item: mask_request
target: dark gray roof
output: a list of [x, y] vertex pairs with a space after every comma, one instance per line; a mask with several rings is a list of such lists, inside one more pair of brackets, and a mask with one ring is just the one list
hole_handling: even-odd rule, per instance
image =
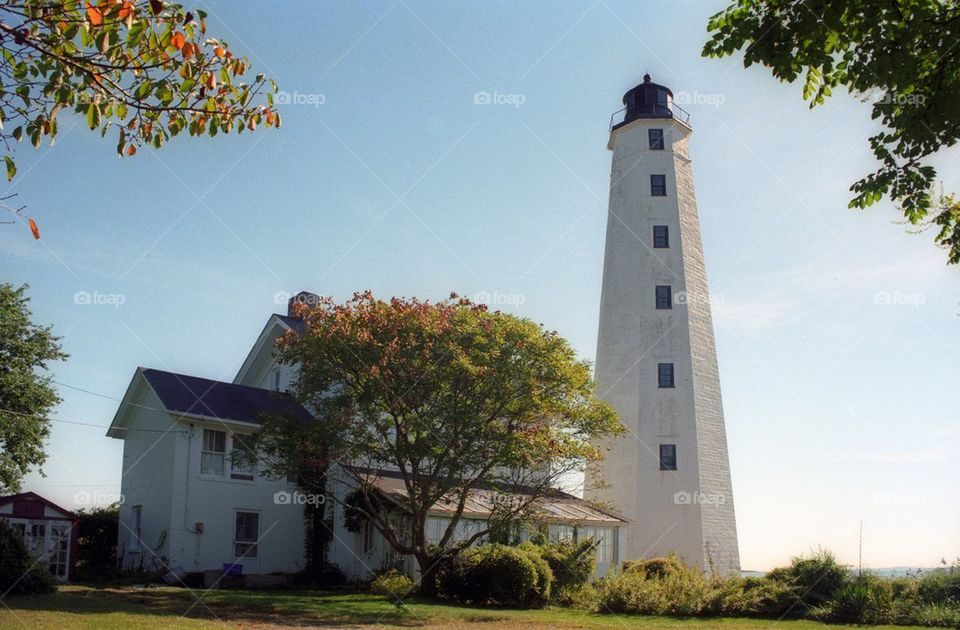
[[175, 413], [190, 414], [249, 423], [259, 423], [260, 414], [292, 414], [305, 420], [312, 420], [310, 414], [298, 403], [286, 393], [146, 368], [138, 368], [167, 410]]
[[280, 314], [275, 314], [276, 317], [299, 334], [303, 334], [305, 327], [304, 322], [300, 319]]

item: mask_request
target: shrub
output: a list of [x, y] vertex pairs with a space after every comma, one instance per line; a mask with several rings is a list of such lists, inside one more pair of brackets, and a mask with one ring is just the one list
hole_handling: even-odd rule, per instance
[[924, 574], [919, 579], [917, 590], [918, 597], [924, 604], [935, 604], [960, 605], [960, 572], [956, 571], [939, 570]]
[[626, 571], [619, 575], [605, 578], [598, 583], [597, 610], [603, 611], [655, 615], [680, 615], [684, 616], [701, 614], [706, 610], [711, 599], [711, 587], [706, 577], [697, 569], [686, 567], [675, 555], [671, 557], [633, 562]]
[[529, 542], [524, 542], [516, 548], [526, 553], [533, 564], [537, 574], [537, 580], [535, 588], [535, 594], [531, 600], [530, 604], [543, 604], [550, 599], [555, 581], [555, 575], [551, 566], [542, 554], [542, 548], [535, 545]]
[[868, 624], [881, 624], [893, 621], [893, 588], [890, 580], [868, 574], [864, 574], [853, 579], [839, 587], [829, 601], [811, 611], [813, 617], [826, 621], [849, 622]]
[[110, 506], [78, 511], [77, 563], [74, 578], [81, 581], [102, 582], [114, 580], [118, 577], [117, 560], [117, 542], [119, 519], [119, 506], [115, 504]]
[[525, 549], [498, 544], [489, 544], [468, 549], [441, 564], [437, 576], [438, 591], [441, 596], [467, 603], [524, 606], [538, 605], [546, 601], [553, 578], [548, 566], [537, 553], [532, 553]]
[[553, 588], [554, 597], [565, 596], [571, 591], [587, 584], [592, 577], [595, 569], [595, 557], [597, 542], [591, 539], [587, 539], [579, 542], [567, 541], [541, 545], [537, 547], [542, 557], [549, 565], [554, 577]]
[[293, 581], [296, 586], [314, 588], [327, 588], [344, 585], [348, 580], [337, 564], [327, 562], [308, 570], [304, 570], [296, 574]]
[[820, 550], [809, 558], [801, 556], [793, 558], [790, 566], [775, 569], [766, 575], [766, 579], [787, 584], [792, 588], [796, 597], [796, 604], [790, 612], [800, 615], [814, 608], [821, 607], [831, 600], [836, 592], [848, 582], [848, 572], [846, 567], [838, 563], [833, 554], [825, 550]]
[[639, 573], [646, 577], [664, 577], [671, 573], [675, 573], [687, 569], [681, 560], [676, 554], [670, 554], [669, 556], [644, 559], [640, 560], [624, 561], [622, 567], [624, 573]]
[[43, 564], [36, 562], [27, 549], [20, 534], [15, 530], [5, 520], [0, 520], [0, 594], [6, 593], [14, 595], [24, 594], [47, 593], [56, 591], [56, 581]]
[[414, 590], [414, 583], [412, 579], [403, 573], [395, 569], [391, 569], [375, 578], [371, 583], [370, 588], [373, 593], [386, 596], [395, 601], [401, 600], [408, 595]]
[[715, 588], [714, 601], [710, 613], [737, 616], [772, 617], [779, 618], [788, 612], [796, 601], [793, 589], [789, 584], [779, 581], [756, 577], [739, 578], [733, 577], [720, 581]]

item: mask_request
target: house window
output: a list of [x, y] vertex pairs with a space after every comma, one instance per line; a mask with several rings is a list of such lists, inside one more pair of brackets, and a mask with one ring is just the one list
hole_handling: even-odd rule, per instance
[[660, 465], [659, 467], [661, 471], [677, 471], [677, 463], [676, 444], [661, 444], [659, 447], [659, 457]]
[[276, 391], [280, 391], [281, 373], [280, 368], [273, 371], [273, 389]]
[[225, 471], [226, 439], [226, 432], [206, 429], [204, 429], [202, 439], [201, 474], [223, 476]]
[[374, 526], [369, 521], [365, 521], [362, 530], [363, 537], [362, 544], [362, 553], [367, 554], [371, 552], [373, 548], [373, 542]]
[[259, 513], [255, 512], [251, 512], [237, 511], [235, 517], [235, 529], [234, 552], [235, 557], [240, 558], [256, 558], [258, 553], [259, 523]]
[[664, 174], [653, 174], [650, 176], [651, 188], [651, 196], [666, 196], [666, 179]]
[[668, 226], [662, 225], [655, 225], [653, 228], [653, 248], [669, 248], [669, 235]]
[[63, 579], [67, 577], [67, 571], [69, 555], [69, 542], [70, 526], [63, 524], [52, 524], [50, 530], [51, 540], [48, 555], [48, 568], [51, 574], [58, 578]]
[[133, 515], [133, 531], [136, 541], [138, 546], [141, 540], [142, 526], [142, 505], [137, 505], [132, 507]]
[[663, 388], [674, 388], [674, 363], [658, 363], [658, 387]]
[[672, 294], [671, 287], [667, 285], [659, 285], [655, 287], [656, 309], [672, 309]]
[[662, 129], [649, 129], [648, 132], [649, 149], [654, 150], [664, 150], [664, 137]]
[[[252, 481], [254, 477], [254, 471], [252, 463], [248, 462], [236, 462], [231, 456], [231, 478], [236, 479]], [[251, 450], [242, 442], [242, 437], [235, 434], [232, 437], [232, 443], [231, 445], [232, 451], [247, 451]]]

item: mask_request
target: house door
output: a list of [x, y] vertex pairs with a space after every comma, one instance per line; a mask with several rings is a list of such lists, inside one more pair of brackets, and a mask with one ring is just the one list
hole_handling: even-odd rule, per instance
[[65, 581], [68, 576], [68, 571], [70, 544], [70, 526], [65, 524], [52, 524], [50, 527], [50, 533], [48, 551], [48, 567], [51, 574], [59, 581]]

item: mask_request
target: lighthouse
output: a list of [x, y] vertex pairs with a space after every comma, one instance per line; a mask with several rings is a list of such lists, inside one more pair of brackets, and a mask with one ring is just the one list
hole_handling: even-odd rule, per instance
[[585, 498], [609, 502], [630, 521], [619, 541], [621, 559], [638, 559], [676, 553], [688, 564], [718, 575], [738, 574], [740, 567], [729, 463], [710, 304], [688, 142], [692, 129], [687, 113], [674, 103], [672, 91], [644, 76], [643, 82], [623, 95], [624, 108], [612, 119], [608, 147], [613, 152], [595, 375], [599, 395], [616, 410], [627, 432], [609, 444], [599, 475], [586, 475]]

